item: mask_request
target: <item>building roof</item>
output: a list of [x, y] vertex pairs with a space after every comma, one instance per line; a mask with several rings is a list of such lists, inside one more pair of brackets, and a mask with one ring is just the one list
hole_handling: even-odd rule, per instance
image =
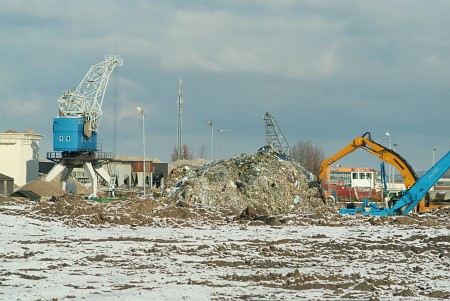
[[14, 178], [8, 176], [1, 173], [0, 174], [0, 180], [9, 180], [14, 181]]
[[[116, 162], [117, 161], [134, 162], [139, 161], [143, 161], [143, 156], [129, 156], [119, 155], [114, 158]], [[146, 157], [145, 161], [150, 161], [154, 163], [161, 163], [161, 161], [157, 158], [148, 158]]]
[[40, 134], [38, 134], [32, 130], [28, 130], [24, 132], [18, 132], [14, 130], [8, 130], [0, 134], [0, 138], [5, 138], [9, 139], [14, 138], [26, 138], [30, 139], [39, 140], [44, 136]]
[[32, 200], [38, 200], [42, 197], [41, 196], [31, 191], [25, 190], [15, 191], [11, 196], [14, 197], [23, 197]]

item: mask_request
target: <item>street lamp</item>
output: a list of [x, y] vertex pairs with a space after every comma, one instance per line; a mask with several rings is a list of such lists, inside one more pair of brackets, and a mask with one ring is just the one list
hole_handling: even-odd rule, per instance
[[226, 132], [231, 132], [231, 130], [217, 129], [217, 130], [219, 133], [219, 159], [221, 159], [221, 133]]
[[212, 161], [213, 145], [213, 135], [214, 129], [213, 122], [210, 120], [208, 120], [206, 121], [209, 127], [211, 127], [211, 133], [210, 150], [210, 160]]
[[[393, 166], [389, 165], [389, 188], [393, 188], [391, 187], [392, 183], [392, 167]], [[392, 141], [391, 136], [388, 130], [387, 132], [386, 130], [385, 134], [389, 139], [389, 149], [392, 149]]]
[[[394, 166], [389, 167], [392, 169], [392, 183], [395, 183], [395, 173]], [[393, 151], [396, 152], [396, 147], [399, 145], [395, 143], [393, 143]]]
[[136, 110], [142, 117], [142, 128], [143, 154], [143, 194], [145, 197], [146, 193], [146, 189], [145, 185], [146, 179], [146, 163], [145, 156], [146, 158], [145, 149], [145, 116], [143, 108], [142, 108], [138, 106], [137, 105]]
[[435, 163], [435, 151], [439, 148], [435, 147], [433, 149], [433, 155], [432, 159], [433, 157], [432, 164], [434, 167]]
[[385, 135], [386, 136], [389, 138], [389, 147], [391, 150], [392, 139], [391, 141], [391, 136], [388, 130], [387, 132], [386, 130]]

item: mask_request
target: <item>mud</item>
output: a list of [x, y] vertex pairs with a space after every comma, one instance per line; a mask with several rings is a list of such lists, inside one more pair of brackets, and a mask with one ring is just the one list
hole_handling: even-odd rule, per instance
[[[90, 298], [97, 295], [134, 297], [139, 296], [155, 297], [167, 293], [163, 299], [168, 300], [192, 299], [213, 300], [276, 300], [299, 299], [322, 300], [326, 299], [403, 300], [450, 299], [450, 248], [450, 210], [446, 208], [425, 214], [398, 217], [339, 216], [336, 208], [328, 208], [329, 214], [317, 212], [270, 215], [266, 209], [250, 206], [244, 208], [212, 207], [165, 199], [133, 199], [108, 203], [99, 203], [72, 195], [65, 196], [34, 202], [0, 198], [0, 212], [3, 221], [7, 216], [29, 219], [22, 238], [13, 234], [18, 227], [2, 226], [4, 233], [12, 233], [12, 238], [4, 240], [0, 258], [4, 266], [0, 271], [0, 297], [10, 298], [19, 289], [25, 294], [19, 299], [38, 300], [39, 287], [54, 284], [61, 288], [61, 293], [49, 291], [44, 299], [56, 300]], [[63, 236], [55, 233], [57, 227], [69, 227]], [[180, 289], [179, 293], [168, 293], [174, 286]], [[37, 235], [31, 234], [33, 229], [40, 229]], [[112, 268], [116, 276], [110, 275]], [[75, 233], [88, 229], [80, 234]]]
[[340, 205], [324, 204], [315, 190], [308, 185], [308, 175], [301, 167], [285, 159], [271, 149], [263, 148], [256, 154], [242, 156], [201, 166], [180, 166], [173, 169], [165, 190], [158, 197], [132, 198], [102, 202], [68, 194], [42, 199], [37, 202], [0, 197], [0, 263], [0, 299], [44, 300], [86, 299], [91, 300], [116, 298], [150, 300], [362, 300], [433, 300], [450, 299], [450, 206], [422, 214], [410, 214], [406, 216], [377, 217], [358, 215], [338, 215]]

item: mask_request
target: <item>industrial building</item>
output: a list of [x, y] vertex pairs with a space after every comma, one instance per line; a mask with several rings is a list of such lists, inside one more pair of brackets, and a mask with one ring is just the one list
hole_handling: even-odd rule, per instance
[[14, 179], [5, 175], [0, 173], [0, 195], [9, 195], [13, 193], [14, 187]]
[[[110, 175], [115, 188], [125, 191], [131, 190], [136, 191], [142, 190], [144, 186], [143, 181], [144, 177], [143, 172], [143, 162], [142, 157], [124, 156], [118, 156], [118, 157], [106, 163], [104, 166]], [[168, 174], [168, 163], [155, 162], [151, 159], [146, 159], [146, 189], [159, 188], [162, 178], [167, 178]], [[90, 185], [90, 180], [88, 175], [83, 168], [74, 168], [71, 173], [70, 178], [75, 180], [79, 183], [89, 187]], [[39, 172], [44, 176], [50, 171], [55, 164], [54, 162], [42, 161], [39, 164]], [[66, 185], [66, 191], [70, 191], [74, 193], [79, 193], [77, 189], [71, 185], [71, 190]], [[99, 179], [105, 188], [108, 184], [103, 182], [103, 179]]]
[[3, 133], [0, 133], [0, 153], [2, 154], [0, 157], [0, 173], [13, 179], [14, 186], [19, 187], [26, 184], [26, 183], [39, 178], [39, 144], [43, 136], [31, 130], [20, 133], [12, 130], [9, 130]]
[[332, 194], [335, 199], [339, 197], [348, 199], [364, 197], [374, 197], [381, 198], [381, 184], [378, 180], [378, 174], [376, 170], [367, 168], [356, 168], [344, 167], [337, 165], [339, 166], [330, 166], [330, 171], [326, 176], [326, 181], [324, 185], [324, 188], [332, 192]]

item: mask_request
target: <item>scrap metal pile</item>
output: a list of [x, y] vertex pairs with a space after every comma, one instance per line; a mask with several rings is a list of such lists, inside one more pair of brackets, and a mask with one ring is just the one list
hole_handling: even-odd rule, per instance
[[316, 188], [309, 188], [308, 183], [314, 180], [314, 176], [297, 163], [290, 160], [281, 153], [268, 146], [262, 148], [255, 154], [237, 156], [227, 160], [214, 161], [201, 166], [183, 166], [173, 169], [167, 182], [166, 196], [192, 204], [200, 204], [208, 206], [220, 206], [240, 208], [251, 206], [264, 209], [270, 214], [282, 214], [292, 212], [314, 212], [326, 207], [319, 196]]

